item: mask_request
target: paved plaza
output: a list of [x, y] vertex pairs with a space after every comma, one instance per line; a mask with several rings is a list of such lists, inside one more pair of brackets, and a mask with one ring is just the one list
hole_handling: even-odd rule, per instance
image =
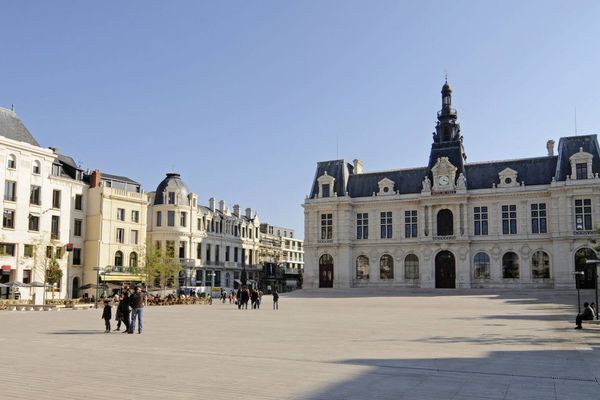
[[[229, 304], [153, 307], [146, 309], [144, 334], [105, 333], [100, 310], [45, 312], [0, 312], [0, 398], [5, 399], [354, 399], [451, 399], [455, 400], [496, 399], [600, 399], [600, 326], [588, 327], [581, 331], [573, 330], [576, 296], [574, 291], [514, 291], [495, 294], [488, 291], [399, 290], [359, 290], [300, 291], [281, 296], [279, 311], [271, 310], [271, 296], [264, 296], [262, 309], [241, 311]], [[582, 300], [592, 300], [587, 292]]]

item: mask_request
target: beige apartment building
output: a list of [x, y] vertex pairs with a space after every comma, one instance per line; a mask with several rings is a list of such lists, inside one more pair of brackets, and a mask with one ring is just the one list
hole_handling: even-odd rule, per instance
[[451, 88], [446, 82], [442, 89], [442, 109], [438, 113], [428, 165], [415, 168], [367, 172], [359, 159], [351, 163], [342, 160], [319, 162], [311, 190], [304, 203], [305, 217], [305, 263], [304, 288], [329, 287], [496, 288], [575, 288], [574, 271], [583, 271], [582, 287], [590, 288], [595, 286], [594, 266], [586, 266], [586, 259], [598, 258], [589, 239], [599, 237], [595, 230], [600, 222], [600, 150], [596, 135], [584, 135], [560, 138], [556, 154], [552, 139], [540, 150], [541, 156], [522, 159], [468, 163], [456, 110], [452, 107]]
[[85, 243], [84, 248], [84, 265], [82, 277], [83, 284], [95, 284], [99, 282], [108, 282], [120, 285], [124, 283], [141, 283], [145, 278], [137, 273], [137, 269], [143, 266], [146, 239], [147, 203], [147, 196], [141, 189], [140, 184], [128, 178], [94, 171], [91, 175], [86, 177], [89, 182], [86, 210]]

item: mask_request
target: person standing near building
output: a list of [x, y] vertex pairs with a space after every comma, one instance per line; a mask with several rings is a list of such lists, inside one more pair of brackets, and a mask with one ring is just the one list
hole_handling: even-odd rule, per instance
[[133, 334], [135, 330], [136, 320], [138, 321], [138, 333], [141, 334], [143, 326], [143, 314], [145, 299], [145, 294], [141, 292], [141, 288], [137, 285], [133, 294], [130, 298], [130, 305], [132, 309], [132, 319], [129, 331], [130, 334]]
[[278, 310], [278, 303], [279, 295], [276, 289], [275, 291], [274, 289], [273, 294], [273, 308], [274, 310]]
[[121, 318], [117, 327], [117, 330], [119, 330], [120, 324], [122, 321], [126, 327], [123, 333], [130, 332], [130, 301], [128, 288], [123, 292], [121, 300], [119, 303], [117, 312]]

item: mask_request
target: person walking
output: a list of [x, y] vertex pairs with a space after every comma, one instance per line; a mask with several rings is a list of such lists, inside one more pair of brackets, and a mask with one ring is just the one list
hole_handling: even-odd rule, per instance
[[132, 319], [129, 331], [130, 334], [133, 334], [135, 330], [136, 319], [138, 323], [138, 334], [142, 334], [143, 322], [143, 314], [145, 299], [145, 294], [141, 292], [141, 288], [137, 285], [134, 292], [130, 298], [130, 305], [132, 309]]
[[274, 310], [278, 310], [278, 303], [279, 295], [276, 289], [275, 291], [274, 289], [273, 294], [273, 308]]
[[110, 321], [112, 317], [112, 308], [109, 302], [110, 301], [105, 301], [102, 316], [101, 318], [105, 320], [105, 333], [110, 333], [111, 329], [111, 323]]

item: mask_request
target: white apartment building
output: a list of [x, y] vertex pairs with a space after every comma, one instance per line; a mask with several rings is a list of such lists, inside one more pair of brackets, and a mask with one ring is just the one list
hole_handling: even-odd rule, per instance
[[[2, 271], [0, 275], [0, 283], [17, 282], [28, 284], [32, 282], [45, 283], [45, 269], [50, 259], [56, 259], [63, 273], [61, 280], [56, 288], [46, 288], [46, 297], [64, 298], [70, 294], [72, 277], [78, 275], [77, 268], [72, 268], [74, 260], [70, 248], [75, 247], [82, 247], [83, 239], [81, 235], [74, 235], [74, 221], [83, 221], [85, 217], [84, 206], [87, 186], [83, 181], [83, 172], [70, 157], [61, 155], [54, 149], [42, 148], [30, 133], [13, 110], [0, 108], [0, 181], [5, 190], [2, 205], [3, 222], [0, 233], [0, 263]], [[24, 287], [19, 289], [21, 298], [28, 299], [35, 297], [36, 304], [40, 302], [45, 289]], [[9, 292], [4, 287], [1, 292], [2, 298], [6, 298]]]
[[361, 161], [348, 162], [341, 160], [319, 162], [310, 194], [305, 201], [305, 264], [304, 287], [368, 287], [477, 288], [568, 288], [575, 286], [573, 271], [583, 271], [582, 288], [594, 287], [594, 266], [585, 265], [586, 259], [597, 258], [589, 238], [599, 238], [595, 230], [600, 222], [600, 152], [596, 134], [560, 138], [556, 155], [553, 140], [548, 141], [544, 155], [532, 158], [474, 163], [468, 163], [456, 111], [452, 106], [450, 86], [446, 83], [442, 89], [442, 109], [438, 114], [428, 166], [390, 171], [365, 172]]
[[196, 287], [201, 291], [211, 290], [208, 288], [237, 288], [240, 282], [242, 270], [246, 269], [249, 281], [257, 281], [260, 269], [258, 265], [258, 255], [260, 236], [258, 216], [248, 207], [242, 215], [239, 204], [229, 209], [222, 200], [217, 204], [214, 198], [210, 198], [208, 206], [200, 205], [198, 195], [190, 191], [178, 173], [168, 173], [154, 192], [148, 193], [147, 233], [149, 240], [167, 254], [172, 254], [181, 261], [184, 269], [180, 276], [179, 287]]

